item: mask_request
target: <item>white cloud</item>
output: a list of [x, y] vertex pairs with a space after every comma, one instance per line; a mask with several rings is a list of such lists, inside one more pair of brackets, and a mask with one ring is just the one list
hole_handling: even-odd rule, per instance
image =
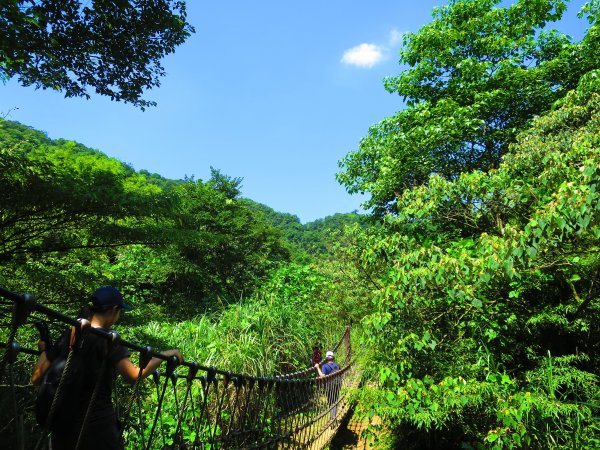
[[392, 29], [390, 33], [389, 44], [389, 46], [393, 47], [397, 45], [401, 42], [404, 35], [404, 32], [399, 31], [396, 29]]
[[346, 64], [361, 67], [367, 67], [369, 68], [380, 62], [384, 59], [384, 53], [382, 48], [378, 45], [367, 43], [363, 43], [345, 51], [341, 61]]

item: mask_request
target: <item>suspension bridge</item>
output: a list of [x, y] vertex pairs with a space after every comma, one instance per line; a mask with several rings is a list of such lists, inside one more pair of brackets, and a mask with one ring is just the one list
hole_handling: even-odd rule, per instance
[[[176, 357], [169, 358], [147, 346], [123, 340], [116, 332], [82, 326], [82, 322], [43, 305], [32, 296], [13, 293], [0, 287], [0, 304], [10, 315], [10, 327], [1, 334], [7, 341], [1, 343], [3, 355], [0, 364], [0, 447], [20, 449], [48, 449], [49, 431], [36, 424], [33, 412], [37, 389], [29, 381], [32, 365], [39, 352], [19, 344], [19, 335], [34, 336], [34, 330], [25, 330], [39, 319], [79, 330], [84, 338], [87, 333], [93, 333], [107, 340], [108, 346], [119, 344], [129, 349], [132, 356], [138, 354], [140, 369], [152, 358], [160, 358], [165, 362], [146, 380], [141, 380], [141, 374], [132, 386], [121, 386], [113, 396], [127, 449], [321, 449], [328, 445], [350, 408], [349, 391], [358, 384], [358, 375], [353, 359], [349, 326], [333, 348], [341, 370], [319, 378], [314, 367], [287, 374], [277, 374], [267, 377], [238, 373], [205, 366], [193, 361], [179, 362]], [[69, 377], [69, 363], [62, 372], [62, 378]], [[61, 392], [60, 383], [54, 399], [69, 393]], [[85, 433], [85, 420], [78, 431]], [[87, 410], [93, 407], [93, 395]]]

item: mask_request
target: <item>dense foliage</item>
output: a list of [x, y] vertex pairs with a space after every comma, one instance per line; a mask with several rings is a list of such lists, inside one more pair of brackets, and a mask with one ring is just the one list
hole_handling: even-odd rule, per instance
[[74, 142], [51, 139], [16, 122], [0, 121], [0, 284], [17, 291], [30, 291], [70, 312], [95, 286], [110, 283], [122, 289], [136, 309], [122, 320], [129, 339], [163, 348], [178, 345], [190, 359], [249, 373], [286, 372], [306, 365], [312, 344], [330, 345], [345, 324], [362, 322], [363, 345], [356, 346], [367, 383], [357, 395], [361, 412], [382, 419], [392, 448], [598, 448], [600, 391], [600, 221], [600, 60], [600, 2], [592, 0], [582, 8], [590, 26], [579, 43], [547, 26], [565, 13], [566, 0], [519, 0], [501, 8], [496, 0], [451, 0], [448, 5], [434, 10], [434, 22], [406, 36], [400, 62], [409, 67], [398, 76], [385, 79], [386, 88], [404, 98], [407, 108], [371, 128], [359, 147], [342, 161], [340, 180], [350, 192], [367, 192], [373, 217], [342, 213], [308, 224], [241, 196], [241, 178], [230, 177], [212, 168], [210, 180], [170, 180], [133, 168]]
[[385, 84], [408, 98], [408, 108], [371, 129], [358, 150], [343, 161], [347, 171], [340, 177], [350, 189], [372, 193], [371, 205], [378, 214], [388, 211], [380, 228], [354, 231], [356, 258], [376, 285], [373, 309], [364, 322], [369, 356], [365, 364], [376, 384], [363, 392], [361, 404], [365, 413], [380, 416], [393, 436], [393, 445], [407, 448], [597, 448], [600, 443], [599, 405], [600, 343], [599, 311], [600, 181], [600, 68], [593, 48], [598, 48], [598, 2], [590, 2], [585, 9], [591, 24], [582, 42], [574, 43], [556, 32], [538, 29], [562, 13], [563, 1], [518, 1], [505, 8], [492, 8], [497, 2], [463, 0], [434, 11], [434, 22], [408, 37], [401, 57], [411, 68]]
[[415, 33], [406, 33], [399, 61], [409, 67], [398, 76], [385, 79], [385, 87], [391, 92], [397, 93], [407, 102], [405, 109], [373, 126], [356, 151], [349, 153], [340, 165], [346, 170], [338, 175], [340, 181], [352, 192], [370, 193], [371, 197], [365, 204], [379, 214], [394, 210], [396, 196], [405, 189], [423, 184], [432, 173], [455, 179], [461, 172], [476, 169], [485, 171], [496, 168], [521, 127], [525, 126], [533, 117], [549, 110], [554, 102], [575, 86], [580, 76], [598, 64], [595, 37], [574, 45], [565, 34], [544, 29], [547, 22], [559, 19], [564, 11], [566, 2], [561, 0], [543, 1], [520, 0], [505, 8], [497, 8], [498, 0], [451, 1], [449, 5], [434, 9], [434, 21]]
[[248, 207], [245, 200], [232, 197], [231, 192], [223, 190], [223, 182], [229, 178], [214, 170], [212, 179], [206, 182], [190, 179], [179, 181], [165, 180], [138, 172], [118, 161], [71, 141], [49, 139], [43, 134], [13, 122], [4, 121], [0, 123], [1, 181], [4, 187], [0, 194], [0, 270], [6, 287], [21, 291], [31, 291], [51, 301], [79, 303], [97, 285], [115, 283], [138, 305], [148, 303], [168, 307], [171, 316], [192, 315], [253, 292], [271, 269], [289, 258], [289, 253], [276, 230]]
[[144, 90], [160, 85], [160, 78], [165, 73], [160, 61], [164, 56], [173, 52], [195, 30], [186, 21], [186, 11], [185, 2], [176, 0], [108, 1], [83, 2], [79, 0], [7, 0], [0, 5], [0, 81], [17, 76], [21, 85], [63, 91], [67, 97], [80, 96], [89, 98], [90, 89], [113, 100], [128, 102], [143, 109], [155, 103], [142, 98]]
[[465, 442], [514, 447], [536, 447], [591, 448], [598, 443], [598, 423], [594, 416], [600, 397], [598, 385], [600, 342], [598, 285], [600, 232], [597, 213], [600, 208], [599, 181], [600, 85], [597, 71], [583, 78], [581, 88], [568, 96], [559, 110], [536, 121], [532, 129], [522, 134], [499, 168], [486, 174], [478, 171], [465, 173], [453, 182], [434, 175], [425, 186], [408, 191], [398, 199], [399, 216], [389, 218], [386, 233], [364, 255], [364, 259], [380, 265], [380, 255], [385, 255], [385, 268], [376, 297], [377, 311], [368, 318], [371, 345], [386, 352], [375, 352], [373, 359], [381, 385], [371, 405], [396, 425], [411, 425], [431, 432], [426, 438], [436, 445], [456, 446]]
[[302, 224], [298, 216], [292, 214], [278, 212], [265, 205], [248, 200], [248, 205], [253, 209], [263, 215], [266, 221], [281, 231], [282, 235], [288, 244], [294, 261], [304, 263], [310, 263], [336, 254], [335, 245], [347, 227], [356, 224], [365, 227], [372, 223], [369, 216], [359, 214], [355, 211], [351, 213], [340, 213], [310, 222]]

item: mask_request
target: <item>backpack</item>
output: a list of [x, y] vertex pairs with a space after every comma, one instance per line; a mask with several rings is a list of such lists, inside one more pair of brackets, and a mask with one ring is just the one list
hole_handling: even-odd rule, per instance
[[56, 399], [56, 407], [53, 417], [48, 421], [50, 411], [63, 374], [70, 350], [69, 348], [70, 334], [66, 332], [56, 344], [58, 353], [51, 363], [44, 375], [38, 390], [35, 402], [35, 412], [37, 423], [50, 431], [69, 429], [73, 423], [73, 413], [80, 408], [80, 394], [82, 390], [83, 372], [81, 357], [75, 349], [71, 358], [70, 369], [63, 383], [62, 394]]
[[331, 374], [332, 374], [340, 370], [340, 366], [336, 363], [332, 361], [325, 363], [331, 370], [332, 371], [328, 373]]

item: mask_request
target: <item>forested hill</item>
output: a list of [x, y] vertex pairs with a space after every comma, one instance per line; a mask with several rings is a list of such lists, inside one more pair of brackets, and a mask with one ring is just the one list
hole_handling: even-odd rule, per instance
[[209, 310], [216, 304], [250, 294], [263, 282], [270, 271], [293, 258], [306, 262], [316, 253], [325, 251], [329, 229], [340, 229], [344, 223], [360, 220], [358, 215], [340, 215], [302, 226], [296, 216], [276, 212], [268, 207], [240, 197], [240, 179], [229, 177], [212, 168], [212, 177], [205, 182], [193, 179], [172, 180], [144, 171], [137, 171], [128, 165], [84, 145], [64, 139], [52, 140], [44, 133], [15, 122], [1, 120], [0, 125], [1, 176], [3, 188], [0, 194], [2, 213], [0, 224], [0, 276], [15, 290], [38, 292], [58, 303], [82, 298], [93, 286], [123, 280], [126, 294], [185, 313]]
[[[0, 146], [5, 150], [9, 149], [15, 154], [21, 154], [23, 155], [50, 148], [55, 150], [69, 148], [68, 153], [77, 156], [87, 156], [110, 160], [122, 166], [124, 170], [131, 174], [136, 171], [127, 164], [108, 157], [102, 152], [71, 140], [63, 139], [50, 139], [45, 132], [39, 131], [18, 122], [0, 119]], [[165, 189], [171, 188], [184, 182], [181, 180], [173, 180], [165, 178], [160, 175], [155, 173], [151, 173], [146, 170], [140, 170], [139, 173], [145, 177], [148, 183], [155, 184]]]
[[[207, 181], [193, 179], [171, 180], [135, 168], [71, 140], [51, 140], [44, 133], [15, 122], [0, 120], [0, 287], [16, 292], [33, 294], [40, 303], [73, 318], [98, 286], [114, 285], [133, 307], [116, 325], [116, 331], [126, 340], [161, 349], [178, 347], [187, 360], [237, 373], [268, 375], [306, 369], [313, 345], [318, 342], [331, 348], [349, 321], [335, 306], [339, 297], [332, 295], [334, 280], [310, 265], [297, 262], [318, 261], [308, 244], [313, 242], [327, 249], [325, 226], [339, 229], [344, 216], [331, 218], [313, 225], [298, 225], [291, 232], [277, 220], [288, 216], [240, 196], [241, 179], [230, 177], [213, 168]], [[3, 302], [0, 308], [0, 347], [11, 341], [12, 307]], [[18, 345], [33, 350], [39, 337], [30, 320], [18, 332]], [[33, 360], [21, 359], [15, 371], [19, 380], [29, 380]], [[177, 399], [164, 401], [163, 413], [166, 424], [176, 415]], [[0, 420], [9, 423], [12, 409], [4, 405], [7, 395], [0, 395]], [[0, 430], [0, 448], [13, 443], [10, 426]], [[54, 343], [64, 330], [61, 323], [47, 322]], [[33, 448], [36, 435], [30, 434], [24, 447]], [[25, 421], [33, 424], [32, 408], [28, 406]], [[142, 400], [146, 406], [154, 401], [149, 395]], [[145, 415], [144, 423], [152, 423], [153, 416]], [[310, 238], [303, 238], [302, 233], [312, 233]], [[287, 238], [294, 235], [297, 243]]]
[[344, 231], [345, 227], [355, 224], [366, 226], [371, 220], [369, 216], [361, 215], [356, 212], [346, 213], [340, 213], [310, 222], [302, 224], [298, 216], [291, 214], [278, 212], [268, 206], [248, 200], [248, 206], [263, 215], [266, 221], [281, 231], [283, 236], [291, 248], [294, 260], [300, 262], [310, 262], [312, 259], [331, 254], [333, 250], [332, 246], [336, 241], [337, 236]]

